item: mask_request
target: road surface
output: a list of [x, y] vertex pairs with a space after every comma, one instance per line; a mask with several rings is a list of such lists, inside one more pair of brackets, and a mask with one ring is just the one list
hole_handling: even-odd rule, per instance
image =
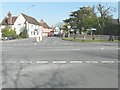
[[3, 69], [3, 87], [5, 88], [9, 88], [13, 87], [18, 88], [117, 88], [118, 86], [118, 44], [116, 43], [110, 43], [92, 42], [86, 43], [88, 42], [74, 42], [61, 40], [60, 38], [54, 37], [45, 37], [42, 42], [36, 43], [35, 44], [35, 39], [26, 39], [20, 40], [6, 41], [2, 42], [2, 59], [3, 65], [2, 63]]

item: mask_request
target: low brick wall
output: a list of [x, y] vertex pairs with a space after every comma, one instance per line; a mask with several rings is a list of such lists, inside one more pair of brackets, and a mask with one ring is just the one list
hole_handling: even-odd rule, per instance
[[[85, 36], [85, 39], [90, 40], [93, 38], [95, 38], [95, 40], [109, 40], [109, 37], [111, 36], [107, 35], [84, 35], [78, 34], [76, 35], [71, 34], [70, 36], [73, 38], [75, 35], [76, 37], [77, 38], [83, 39]], [[115, 40], [118, 40], [118, 36], [113, 36], [114, 41]]]

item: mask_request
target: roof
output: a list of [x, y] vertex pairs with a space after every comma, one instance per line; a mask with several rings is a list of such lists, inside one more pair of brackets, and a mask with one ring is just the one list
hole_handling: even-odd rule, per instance
[[43, 29], [43, 32], [48, 33], [52, 31], [49, 29]]
[[39, 22], [40, 27], [41, 26], [43, 26], [43, 28], [47, 28], [50, 29], [50, 28], [47, 24], [47, 23], [42, 20]]
[[50, 27], [50, 30], [51, 28], [53, 32], [54, 31], [56, 27], [52, 27], [54, 26]]
[[[7, 20], [9, 18], [6, 17], [2, 20], [1, 25], [8, 25]], [[12, 17], [12, 24], [14, 24], [15, 20], [16, 22], [17, 16], [13, 16], [15, 17]]]
[[59, 27], [54, 28], [57, 29], [59, 29]]
[[22, 13], [23, 17], [27, 20], [26, 21], [32, 24], [39, 25], [39, 23], [36, 19], [32, 17]]

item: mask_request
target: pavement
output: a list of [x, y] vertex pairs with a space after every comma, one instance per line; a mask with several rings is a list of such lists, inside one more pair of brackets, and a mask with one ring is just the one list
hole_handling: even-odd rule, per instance
[[118, 88], [118, 69], [119, 71], [118, 62], [119, 64], [118, 57], [118, 43], [113, 43], [91, 42], [77, 42], [65, 41], [60, 38], [56, 37], [45, 37], [42, 42], [38, 42], [38, 43], [35, 42], [35, 38], [31, 38], [27, 39], [10, 41], [2, 41], [2, 50], [1, 48], [2, 54], [3, 80], [2, 84], [4, 88], [14, 88], [12, 87], [21, 88]]

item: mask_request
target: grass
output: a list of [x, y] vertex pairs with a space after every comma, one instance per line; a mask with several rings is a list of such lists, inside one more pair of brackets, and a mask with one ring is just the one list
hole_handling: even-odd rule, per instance
[[65, 38], [61, 39], [64, 40], [76, 42], [116, 42], [117, 44], [118, 40], [111, 41], [107, 40], [85, 40], [77, 38], [76, 39], [70, 38]]

